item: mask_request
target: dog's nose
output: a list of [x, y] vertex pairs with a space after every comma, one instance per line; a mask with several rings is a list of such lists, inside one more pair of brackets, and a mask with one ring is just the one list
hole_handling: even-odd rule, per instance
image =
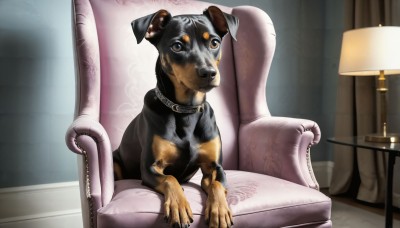
[[198, 73], [198, 74], [201, 78], [205, 78], [213, 80], [216, 76], [217, 75], [217, 71], [212, 67], [202, 67], [197, 69]]

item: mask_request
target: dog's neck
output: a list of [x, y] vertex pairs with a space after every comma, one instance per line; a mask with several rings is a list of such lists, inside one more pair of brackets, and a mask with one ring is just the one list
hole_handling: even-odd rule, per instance
[[167, 75], [162, 69], [159, 59], [158, 58], [156, 66], [157, 86], [162, 94], [170, 100], [176, 103], [181, 105], [194, 106], [200, 105], [204, 103], [206, 98], [206, 94], [202, 92], [192, 90], [188, 88], [184, 85], [180, 83], [172, 76]]

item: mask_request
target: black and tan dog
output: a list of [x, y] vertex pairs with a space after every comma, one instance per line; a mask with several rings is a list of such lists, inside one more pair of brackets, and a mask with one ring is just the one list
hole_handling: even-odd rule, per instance
[[114, 170], [117, 179], [130, 178], [141, 178], [144, 184], [163, 194], [165, 199], [164, 207], [165, 219], [174, 227], [189, 227], [193, 216], [189, 203], [185, 197], [180, 183], [187, 182], [196, 172], [200, 168], [203, 174], [201, 186], [208, 195], [205, 212], [205, 217], [210, 227], [231, 227], [232, 223], [232, 215], [226, 200], [226, 180], [222, 165], [221, 142], [220, 135], [212, 108], [206, 101], [206, 93], [220, 84], [220, 75], [217, 67], [221, 57], [221, 46], [222, 37], [228, 33], [235, 39], [239, 19], [231, 15], [224, 13], [217, 7], [211, 6], [200, 15], [181, 15], [172, 17], [168, 11], [161, 10], [153, 14], [132, 21], [132, 27], [138, 43], [145, 38], [153, 44], [159, 51], [159, 55], [156, 65], [157, 87], [145, 94], [143, 111], [130, 123], [125, 132], [120, 146], [114, 153]]

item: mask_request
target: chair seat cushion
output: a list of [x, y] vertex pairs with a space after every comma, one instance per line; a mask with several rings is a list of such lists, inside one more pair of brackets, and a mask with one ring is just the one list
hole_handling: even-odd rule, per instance
[[[303, 226], [322, 227], [330, 222], [331, 200], [319, 191], [266, 175], [234, 170], [226, 171], [228, 183], [228, 194], [227, 199], [233, 213], [234, 227], [270, 227]], [[124, 180], [115, 182], [115, 192], [112, 201], [104, 207], [98, 210], [98, 227], [116, 227], [121, 228], [130, 227], [168, 227], [163, 220], [163, 196], [142, 185], [140, 180]], [[189, 183], [183, 184], [184, 192], [191, 206], [194, 216], [194, 221], [191, 227], [207, 227], [204, 218], [204, 207], [207, 195], [202, 191], [200, 184], [202, 175], [199, 171]]]

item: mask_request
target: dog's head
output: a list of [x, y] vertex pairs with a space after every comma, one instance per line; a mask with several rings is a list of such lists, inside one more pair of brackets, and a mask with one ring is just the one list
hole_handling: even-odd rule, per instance
[[160, 10], [153, 14], [137, 19], [132, 22], [132, 27], [138, 43], [139, 43], [145, 38], [159, 50], [161, 67], [168, 76], [179, 84], [196, 91], [207, 92], [214, 87], [219, 86], [220, 80], [218, 65], [221, 58], [221, 46], [222, 38], [229, 32], [232, 38], [236, 40], [236, 35], [238, 27], [238, 19], [234, 16], [223, 12], [217, 7], [211, 6], [202, 13], [202, 15], [181, 15], [172, 17], [168, 11], [164, 10]]

